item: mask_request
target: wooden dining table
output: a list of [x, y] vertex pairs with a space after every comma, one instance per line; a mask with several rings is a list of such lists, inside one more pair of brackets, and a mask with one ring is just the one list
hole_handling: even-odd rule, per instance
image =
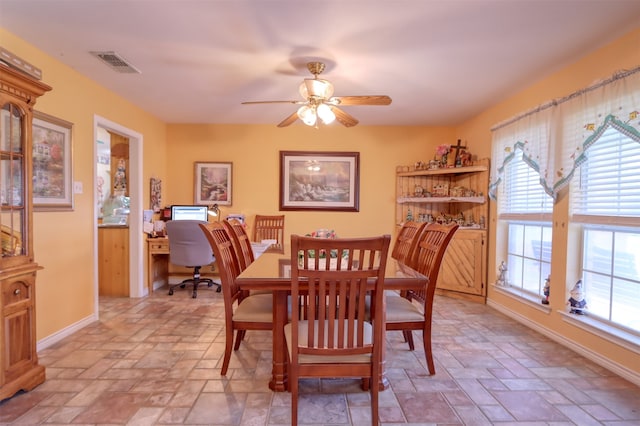
[[[274, 391], [284, 391], [288, 390], [287, 367], [287, 351], [284, 333], [284, 327], [288, 320], [288, 297], [291, 291], [291, 267], [290, 248], [288, 244], [282, 247], [268, 249], [250, 265], [236, 278], [236, 282], [242, 290], [257, 291], [271, 291], [273, 295], [273, 336], [272, 349], [273, 355], [272, 376], [268, 387]], [[397, 261], [389, 256], [386, 265], [384, 285], [384, 290], [408, 290], [421, 289], [426, 285], [428, 278], [402, 263]], [[379, 385], [381, 390], [388, 388], [389, 384], [385, 372], [385, 342], [383, 338], [382, 347], [382, 354], [380, 366], [381, 372]]]

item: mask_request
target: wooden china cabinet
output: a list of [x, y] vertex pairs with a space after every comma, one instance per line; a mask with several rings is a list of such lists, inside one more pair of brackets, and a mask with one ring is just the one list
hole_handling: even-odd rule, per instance
[[397, 185], [396, 218], [397, 230], [408, 219], [420, 221], [455, 221], [460, 225], [444, 255], [438, 277], [437, 293], [483, 303], [486, 298], [486, 277], [488, 201], [486, 197], [489, 177], [489, 159], [479, 159], [470, 166], [421, 170], [398, 170], [396, 174]]
[[35, 292], [36, 282], [36, 272], [40, 268], [34, 260], [33, 244], [32, 199], [31, 177], [32, 173], [32, 125], [33, 109], [36, 99], [52, 88], [21, 72], [0, 64], [0, 231], [1, 246], [0, 271], [0, 400], [10, 397], [20, 390], [30, 390], [45, 380], [45, 368], [39, 365], [36, 350]]

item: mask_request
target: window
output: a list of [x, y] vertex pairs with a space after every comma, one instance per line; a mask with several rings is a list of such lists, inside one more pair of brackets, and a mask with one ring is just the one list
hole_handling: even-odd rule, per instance
[[523, 159], [522, 150], [517, 148], [513, 158], [505, 165], [504, 182], [504, 187], [499, 198], [499, 220], [507, 225], [506, 245], [507, 249], [507, 284], [521, 289], [533, 295], [542, 295], [545, 282], [550, 273], [551, 251], [551, 216], [553, 205], [553, 198], [546, 193], [540, 182], [540, 175]]
[[589, 314], [635, 332], [640, 332], [640, 249], [640, 174], [637, 169], [640, 162], [640, 143], [610, 126], [592, 146], [585, 150], [586, 161], [580, 166], [578, 178], [572, 184], [572, 222], [579, 224], [582, 236], [582, 261], [581, 273]]
[[538, 295], [543, 293], [544, 284], [550, 273], [551, 253], [551, 224], [541, 223], [532, 223], [509, 221], [508, 226], [508, 252], [507, 256], [508, 274], [508, 283], [513, 286], [521, 287], [525, 291]]

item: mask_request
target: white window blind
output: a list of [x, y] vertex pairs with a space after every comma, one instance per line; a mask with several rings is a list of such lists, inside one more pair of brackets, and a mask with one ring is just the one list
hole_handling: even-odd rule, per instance
[[[535, 170], [522, 159], [522, 151], [517, 148], [514, 158], [505, 165], [505, 179], [503, 192], [499, 198], [499, 204], [500, 218], [507, 219], [511, 216], [526, 214], [542, 214], [542, 218], [550, 220], [550, 216], [553, 208], [553, 200], [551, 196], [546, 193], [540, 182], [540, 174]], [[548, 214], [548, 218], [543, 217]]]
[[607, 223], [630, 224], [625, 218], [640, 218], [640, 143], [621, 133], [614, 128], [608, 128], [596, 142], [585, 151], [587, 160], [579, 168], [579, 185], [573, 185], [572, 204], [572, 212], [574, 216], [574, 221], [587, 222], [598, 222], [597, 217], [604, 217], [603, 221]]

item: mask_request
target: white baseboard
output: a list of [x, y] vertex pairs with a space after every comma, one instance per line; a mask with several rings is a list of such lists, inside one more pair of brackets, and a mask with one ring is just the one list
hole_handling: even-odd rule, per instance
[[616, 363], [587, 347], [570, 340], [566, 336], [558, 334], [554, 331], [542, 326], [517, 312], [514, 311], [487, 298], [487, 305], [496, 310], [551, 339], [552, 340], [572, 350], [601, 366], [640, 387], [640, 374], [631, 370], [624, 366]]
[[36, 347], [38, 351], [45, 349], [60, 341], [90, 324], [98, 320], [97, 314], [92, 314], [69, 326], [62, 329], [57, 332], [38, 341]]

